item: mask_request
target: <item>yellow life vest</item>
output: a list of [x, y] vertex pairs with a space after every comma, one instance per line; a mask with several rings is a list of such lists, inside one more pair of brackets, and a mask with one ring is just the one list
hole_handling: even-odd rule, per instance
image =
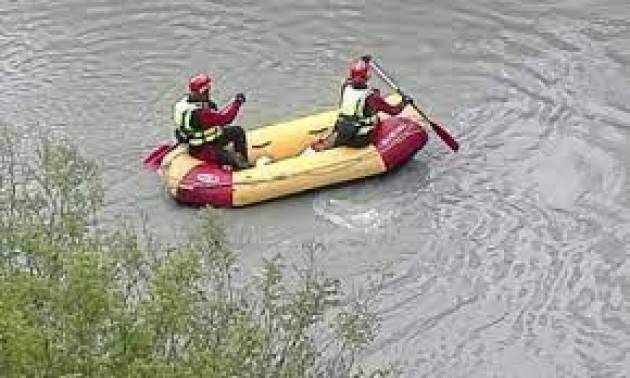
[[215, 140], [221, 134], [221, 128], [216, 126], [203, 130], [192, 119], [193, 112], [202, 108], [201, 102], [190, 102], [187, 95], [174, 105], [173, 119], [177, 128], [176, 133], [178, 139], [183, 138], [190, 146], [197, 147]]
[[365, 106], [367, 98], [373, 90], [366, 88], [354, 88], [348, 84], [343, 84], [340, 105], [340, 110], [339, 115], [344, 121], [351, 122], [358, 128], [357, 133], [359, 135], [366, 135], [373, 130], [378, 121], [378, 118], [376, 114], [367, 110]]

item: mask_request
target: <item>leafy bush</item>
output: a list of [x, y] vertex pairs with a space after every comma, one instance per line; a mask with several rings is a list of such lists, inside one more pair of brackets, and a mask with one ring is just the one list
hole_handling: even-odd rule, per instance
[[372, 311], [376, 287], [365, 295], [353, 299], [342, 295], [340, 282], [324, 275], [314, 261], [320, 246], [312, 243], [305, 246], [306, 264], [287, 273], [280, 256], [265, 262], [259, 278], [236, 285], [236, 258], [228, 245], [216, 212], [209, 210], [201, 211], [200, 222], [189, 242], [179, 246], [162, 246], [141, 229], [125, 224], [107, 232], [100, 230], [96, 215], [103, 201], [103, 192], [97, 165], [84, 159], [70, 144], [43, 139], [33, 150], [25, 149], [14, 130], [4, 127], [0, 144], [0, 290], [0, 372], [1, 376], [102, 377], [273, 377], [394, 375], [393, 368], [367, 373], [355, 364], [355, 355], [373, 340], [378, 323]]

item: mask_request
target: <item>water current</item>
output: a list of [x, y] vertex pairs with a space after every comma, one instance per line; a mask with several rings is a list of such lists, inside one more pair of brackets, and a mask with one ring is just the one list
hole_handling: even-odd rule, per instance
[[399, 361], [405, 376], [484, 377], [630, 377], [630, 49], [630, 6], [623, 0], [521, 1], [510, 0], [448, 1], [290, 1], [284, 0], [178, 1], [1, 0], [0, 11], [0, 117], [3, 121], [51, 129], [68, 136], [103, 166], [107, 214], [146, 212], [151, 228], [166, 238], [175, 238], [190, 227], [197, 211], [175, 205], [161, 189], [158, 178], [141, 169], [140, 160], [154, 145], [171, 139], [170, 107], [183, 93], [187, 76], [202, 70], [214, 76], [214, 95], [220, 104], [242, 90], [249, 98], [236, 122], [250, 128], [335, 106], [340, 82], [350, 58], [370, 53], [400, 81], [424, 110], [447, 124], [463, 147], [453, 155], [435, 138], [404, 167], [393, 174], [223, 213], [229, 234], [245, 268], [255, 272], [262, 258], [279, 252], [291, 258], [305, 241], [316, 240], [326, 247], [322, 263], [331, 274], [350, 282], [386, 265], [393, 275], [386, 283], [378, 311], [382, 321], [379, 337], [363, 357], [365, 361]]

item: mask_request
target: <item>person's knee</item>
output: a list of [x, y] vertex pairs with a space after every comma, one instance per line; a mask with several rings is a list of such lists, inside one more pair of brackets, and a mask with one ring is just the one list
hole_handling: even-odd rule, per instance
[[230, 135], [231, 139], [236, 140], [242, 141], [245, 140], [246, 134], [244, 129], [240, 126], [230, 126], [228, 132]]
[[231, 126], [229, 128], [234, 134], [243, 135], [245, 134], [243, 127], [235, 125]]

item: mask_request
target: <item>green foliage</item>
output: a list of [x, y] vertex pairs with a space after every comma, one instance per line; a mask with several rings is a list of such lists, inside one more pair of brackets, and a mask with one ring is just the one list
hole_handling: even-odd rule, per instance
[[369, 294], [370, 300], [344, 296], [339, 281], [329, 278], [317, 267], [316, 256], [321, 246], [309, 244], [304, 248], [307, 259], [305, 266], [286, 269], [280, 256], [265, 262], [259, 277], [253, 281], [236, 275], [236, 257], [227, 244], [218, 213], [210, 209], [201, 212], [199, 224], [188, 243], [173, 248], [155, 243], [150, 234], [127, 223], [106, 232], [99, 230], [96, 215], [103, 201], [103, 192], [97, 165], [86, 160], [69, 144], [42, 139], [33, 150], [24, 148], [13, 130], [4, 127], [0, 144], [0, 287], [0, 375], [15, 377], [281, 377], [369, 375], [355, 365], [355, 356], [373, 340], [378, 322], [372, 311], [373, 290]]

